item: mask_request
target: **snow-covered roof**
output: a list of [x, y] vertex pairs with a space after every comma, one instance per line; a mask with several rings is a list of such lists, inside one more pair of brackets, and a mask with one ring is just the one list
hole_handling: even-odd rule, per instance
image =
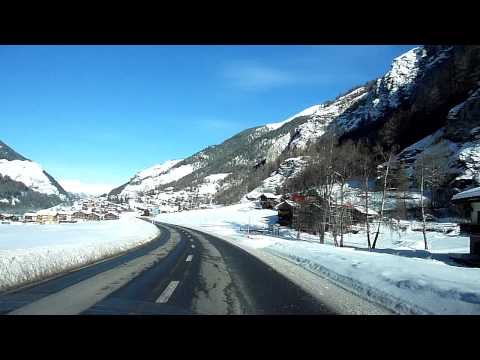
[[43, 209], [45, 210], [40, 210], [35, 214], [40, 215], [53, 215], [53, 216], [57, 215], [57, 211], [49, 209]]
[[480, 197], [480, 187], [476, 187], [476, 188], [471, 189], [461, 192], [457, 194], [452, 197], [452, 200], [465, 199], [477, 197]]
[[59, 211], [58, 214], [61, 215], [72, 215], [76, 212], [74, 211]]
[[263, 196], [262, 195], [266, 197], [266, 198], [277, 199], [281, 197], [281, 195], [276, 195], [272, 193], [268, 193], [266, 192], [264, 193], [263, 193], [259, 196]]
[[281, 207], [282, 207], [282, 205], [286, 204], [292, 207], [297, 207], [300, 205], [290, 200], [286, 200], [282, 202], [275, 206], [276, 211], [277, 210]]
[[[367, 213], [364, 206], [354, 205], [353, 208], [358, 211], [364, 214]], [[370, 208], [368, 210], [368, 215], [378, 215], [378, 213], [374, 210]]]

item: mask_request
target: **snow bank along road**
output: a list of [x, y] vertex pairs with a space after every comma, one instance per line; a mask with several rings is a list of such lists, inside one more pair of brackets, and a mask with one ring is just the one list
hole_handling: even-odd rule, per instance
[[[293, 282], [288, 275], [289, 267], [295, 266], [285, 261], [281, 275], [262, 260], [231, 243], [206, 233], [183, 227], [157, 223], [161, 233], [156, 239], [123, 255], [94, 264], [53, 279], [0, 295], [0, 313], [5, 314], [331, 314], [340, 313], [389, 314], [388, 310], [383, 309], [369, 303], [317, 277], [315, 289], [310, 289], [303, 284]], [[306, 277], [314, 275], [298, 267], [295, 272], [304, 271]]]

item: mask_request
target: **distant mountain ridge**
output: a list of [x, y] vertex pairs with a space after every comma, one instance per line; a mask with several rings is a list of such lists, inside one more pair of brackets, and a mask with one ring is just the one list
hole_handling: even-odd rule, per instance
[[[226, 140], [222, 144], [211, 146], [175, 164], [163, 173], [164, 178], [182, 168], [189, 169], [169, 182], [151, 182], [147, 193], [125, 190], [142, 184], [143, 180], [136, 177], [108, 195], [111, 199], [124, 200], [146, 196], [153, 199], [173, 187], [176, 192], [181, 190], [193, 197], [195, 189], [204, 184], [206, 177], [217, 174], [230, 174], [218, 183], [218, 191], [213, 197], [220, 202], [238, 201], [242, 196], [258, 187], [274, 184], [279, 187], [288, 176], [278, 176], [277, 169], [289, 168], [288, 174], [297, 174], [291, 166], [303, 166], [302, 161], [291, 161], [325, 134], [334, 132], [343, 140], [366, 141], [373, 144], [387, 132], [394, 143], [399, 145], [401, 151], [441, 129], [446, 128], [435, 141], [443, 141], [445, 146], [449, 145], [452, 152], [450, 162], [452, 185], [464, 187], [477, 184], [479, 167], [474, 164], [480, 153], [480, 148], [471, 132], [480, 125], [479, 106], [477, 91], [480, 85], [480, 46], [455, 46], [437, 45], [417, 47], [394, 59], [390, 69], [385, 75], [353, 89], [331, 101], [312, 106], [285, 120], [245, 130]], [[416, 160], [415, 155], [409, 163], [413, 166]], [[267, 181], [271, 176], [276, 176], [275, 181]], [[468, 146], [466, 151], [457, 150], [464, 146]]]
[[43, 208], [54, 206], [68, 199], [69, 195], [53, 177], [42, 169], [40, 165], [26, 158], [15, 151], [4, 142], [0, 141], [0, 210], [5, 211], [18, 212]]

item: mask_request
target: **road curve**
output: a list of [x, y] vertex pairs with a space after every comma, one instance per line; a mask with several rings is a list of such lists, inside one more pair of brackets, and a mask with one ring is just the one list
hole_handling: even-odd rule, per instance
[[156, 223], [161, 232], [157, 238], [145, 245], [115, 258], [106, 260], [46, 281], [0, 295], [0, 313], [13, 315], [58, 314], [89, 314], [136, 314], [140, 315], [161, 314], [179, 315], [200, 314], [208, 315], [253, 314], [335, 314], [334, 309], [311, 295], [258, 259], [240, 248], [212, 235], [178, 226]]

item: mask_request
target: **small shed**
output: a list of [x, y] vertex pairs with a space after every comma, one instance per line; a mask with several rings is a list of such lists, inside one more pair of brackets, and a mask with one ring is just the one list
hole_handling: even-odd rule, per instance
[[278, 212], [278, 223], [283, 226], [288, 226], [292, 225], [294, 210], [299, 208], [299, 205], [294, 202], [289, 200], [285, 200], [276, 206], [275, 208]]
[[468, 227], [468, 231], [470, 234], [470, 255], [480, 255], [480, 186], [472, 189], [461, 192], [457, 194], [452, 197], [452, 203], [457, 205], [464, 206], [470, 214], [470, 223]]

